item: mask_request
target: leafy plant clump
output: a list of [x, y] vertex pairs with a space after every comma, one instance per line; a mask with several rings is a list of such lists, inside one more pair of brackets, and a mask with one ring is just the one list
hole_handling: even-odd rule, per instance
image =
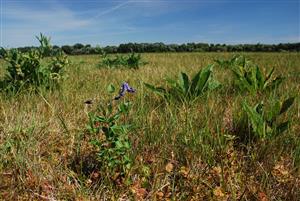
[[272, 68], [265, 76], [259, 67], [248, 60], [245, 57], [241, 56], [236, 56], [231, 59], [227, 60], [216, 60], [217, 63], [222, 67], [226, 69], [230, 69], [233, 74], [235, 79], [234, 82], [241, 92], [246, 92], [255, 93], [259, 91], [266, 91], [271, 90], [275, 88], [282, 82], [284, 78], [280, 76], [279, 76], [272, 80], [272, 76], [274, 72], [274, 68]]
[[[52, 48], [50, 44], [50, 38], [48, 38], [42, 34], [37, 38], [40, 43], [40, 47], [37, 49], [33, 49], [27, 53], [22, 53], [16, 49], [6, 50], [2, 48], [2, 50], [4, 53], [4, 60], [8, 63], [7, 72], [4, 78], [1, 82], [0, 91], [3, 91], [16, 93], [22, 89], [31, 89], [36, 90], [40, 87], [43, 87], [47, 89], [51, 89], [58, 86], [60, 81], [63, 76], [64, 69], [69, 63], [68, 58], [60, 51], [53, 56], [51, 56]], [[43, 59], [48, 56], [52, 57], [50, 59], [44, 62]]]
[[182, 72], [179, 79], [177, 80], [170, 79], [166, 79], [167, 82], [169, 86], [168, 88], [158, 87], [156, 87], [150, 84], [146, 83], [145, 82], [145, 86], [154, 92], [157, 93], [165, 98], [169, 100], [172, 99], [178, 99], [184, 102], [189, 102], [194, 100], [202, 95], [207, 91], [211, 91], [221, 86], [221, 85], [217, 80], [213, 79], [213, 65], [208, 65], [208, 66], [202, 69], [195, 75], [190, 79], [187, 74]]
[[267, 109], [262, 102], [257, 104], [253, 107], [249, 106], [245, 100], [242, 104], [242, 108], [246, 115], [254, 136], [253, 137], [260, 139], [266, 139], [270, 138], [275, 137], [287, 130], [290, 122], [289, 120], [283, 122], [278, 119], [283, 114], [292, 106], [295, 99], [295, 97], [288, 98], [282, 102], [278, 100], [274, 101]]
[[[131, 107], [131, 102], [124, 101], [122, 102], [117, 102], [115, 106], [112, 105], [116, 102], [111, 102], [106, 105], [99, 105], [96, 112], [92, 112], [88, 114], [89, 118], [88, 131], [92, 138], [91, 143], [97, 150], [97, 159], [99, 163], [100, 168], [102, 172], [107, 173], [106, 178], [112, 178], [118, 176], [124, 177], [128, 172], [132, 166], [133, 162], [131, 154], [131, 143], [129, 137], [129, 132], [132, 127], [131, 125], [124, 122], [123, 120], [129, 112]], [[107, 88], [110, 93], [114, 93], [114, 87], [111, 85]]]
[[141, 54], [138, 54], [132, 53], [126, 56], [118, 55], [114, 57], [108, 57], [105, 53], [99, 66], [101, 67], [114, 68], [120, 68], [120, 67], [132, 69], [137, 69], [141, 66], [146, 64], [148, 62], [142, 61], [142, 59]]

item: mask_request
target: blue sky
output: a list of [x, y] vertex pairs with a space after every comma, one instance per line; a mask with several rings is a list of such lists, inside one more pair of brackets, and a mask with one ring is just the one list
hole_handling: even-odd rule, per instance
[[0, 46], [10, 47], [38, 45], [34, 36], [41, 32], [51, 36], [53, 44], [59, 45], [80, 43], [104, 46], [130, 42], [154, 42], [175, 43], [200, 42], [233, 44], [246, 43], [273, 43], [300, 42], [300, 0], [181, 0], [97, 0], [1, 0], [1, 37]]

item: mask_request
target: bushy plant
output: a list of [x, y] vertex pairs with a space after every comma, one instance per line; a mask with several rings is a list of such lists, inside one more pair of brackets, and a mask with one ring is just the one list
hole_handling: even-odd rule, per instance
[[190, 79], [187, 74], [182, 72], [179, 79], [177, 80], [170, 79], [166, 79], [167, 82], [169, 86], [168, 88], [158, 87], [156, 87], [150, 84], [146, 83], [144, 83], [147, 88], [169, 100], [170, 98], [174, 99], [178, 99], [182, 101], [186, 102], [192, 101], [204, 94], [205, 92], [213, 90], [221, 86], [219, 82], [214, 79], [213, 78], [213, 65], [208, 65], [208, 66], [202, 69], [197, 73]]
[[[125, 176], [128, 171], [133, 163], [131, 155], [131, 143], [128, 135], [130, 130], [132, 126], [121, 121], [128, 114], [131, 107], [131, 102], [121, 101], [119, 102], [112, 102], [106, 105], [99, 105], [96, 112], [91, 112], [88, 114], [89, 118], [88, 131], [92, 138], [91, 142], [95, 147], [97, 151], [97, 158], [100, 164], [100, 168], [105, 172], [110, 174], [105, 176], [112, 177], [116, 175]], [[115, 91], [113, 85], [108, 86], [108, 92], [112, 93]], [[125, 93], [122, 89], [120, 93]], [[117, 104], [113, 106], [114, 103]]]
[[41, 33], [40, 32], [40, 36], [36, 36], [36, 38], [39, 42], [40, 43], [39, 52], [41, 54], [41, 58], [42, 57], [50, 56], [52, 52], [52, 47], [50, 42], [51, 38], [46, 36]]
[[279, 121], [279, 117], [287, 111], [291, 107], [293, 103], [295, 98], [291, 97], [292, 98], [288, 98], [282, 102], [278, 100], [274, 101], [267, 109], [262, 102], [257, 104], [253, 107], [248, 105], [248, 104], [245, 100], [242, 104], [242, 108], [246, 115], [253, 132], [254, 136], [259, 139], [264, 139], [274, 137], [282, 133], [288, 129], [289, 124], [289, 120], [283, 122]]
[[276, 87], [282, 82], [284, 78], [280, 76], [279, 76], [272, 80], [272, 76], [274, 72], [274, 68], [271, 69], [267, 74], [268, 75], [264, 75], [260, 68], [244, 57], [242, 56], [236, 56], [228, 60], [216, 60], [217, 63], [222, 67], [226, 69], [229, 69], [233, 73], [235, 80], [234, 79], [235, 84], [239, 89], [239, 90], [243, 92], [247, 91], [252, 93], [256, 93], [258, 91], [267, 91]]
[[141, 66], [147, 63], [143, 61], [142, 62], [142, 58], [140, 54], [131, 53], [131, 54], [125, 56], [119, 55], [114, 56], [116, 57], [110, 57], [105, 54], [101, 57], [103, 57], [101, 62], [99, 66], [101, 67], [116, 68], [122, 67], [132, 69], [137, 69]]
[[1, 86], [0, 90], [13, 92], [17, 92], [23, 89], [27, 89], [32, 88], [35, 90], [39, 87], [43, 87], [47, 89], [52, 88], [58, 86], [59, 81], [62, 77], [64, 67], [69, 64], [69, 59], [61, 52], [57, 52], [56, 56], [52, 56], [48, 62], [43, 62], [44, 56], [49, 56], [51, 52], [50, 39], [45, 36], [41, 34], [39, 39], [40, 43], [40, 47], [37, 49], [33, 49], [27, 53], [22, 53], [16, 49], [6, 50], [2, 49], [4, 52], [4, 59], [8, 64], [7, 68], [7, 72], [4, 78], [1, 82]]

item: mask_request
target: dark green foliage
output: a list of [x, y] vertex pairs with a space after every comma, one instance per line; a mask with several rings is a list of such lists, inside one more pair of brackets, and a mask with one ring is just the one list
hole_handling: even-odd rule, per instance
[[289, 121], [279, 121], [279, 117], [283, 114], [291, 107], [293, 103], [295, 98], [291, 97], [281, 102], [278, 100], [274, 101], [267, 109], [262, 103], [257, 104], [253, 107], [249, 106], [247, 102], [246, 101], [242, 103], [243, 109], [251, 126], [254, 136], [259, 139], [264, 139], [274, 137], [282, 133], [286, 130], [287, 130], [289, 125]]
[[131, 53], [131, 54], [125, 56], [121, 55], [117, 55], [114, 57], [110, 57], [105, 54], [101, 57], [103, 57], [101, 62], [99, 66], [101, 67], [116, 68], [120, 68], [120, 67], [133, 69], [137, 69], [142, 65], [146, 64], [146, 62], [143, 62], [140, 54]]
[[[121, 44], [118, 46], [108, 46], [101, 48], [99, 46], [93, 47], [89, 45], [85, 45], [78, 43], [74, 45], [65, 45], [60, 48], [67, 54], [71, 55], [88, 54], [101, 54], [105, 51], [107, 54], [116, 53], [129, 53], [134, 52], [138, 53], [161, 52], [284, 52], [282, 51], [291, 52], [300, 52], [300, 43], [272, 44], [242, 44], [236, 45], [216, 44], [198, 43], [176, 44], [152, 43], [131, 43]], [[27, 52], [32, 49], [36, 49], [36, 47], [22, 47], [18, 48], [21, 52]], [[0, 58], [2, 54], [0, 50]]]
[[192, 101], [204, 94], [206, 91], [210, 91], [220, 87], [220, 83], [217, 81], [213, 79], [213, 65], [209, 65], [201, 70], [192, 78], [190, 80], [187, 74], [182, 72], [180, 76], [179, 80], [167, 79], [166, 80], [169, 86], [168, 88], [158, 87], [156, 87], [150, 84], [145, 83], [145, 86], [151, 90], [161, 95], [167, 99], [179, 99], [182, 101], [186, 102]]
[[121, 176], [125, 176], [128, 171], [133, 163], [131, 155], [131, 145], [128, 134], [131, 126], [121, 122], [122, 117], [126, 115], [129, 111], [131, 106], [130, 102], [121, 102], [117, 107], [117, 109], [113, 108], [112, 103], [111, 103], [106, 106], [99, 106], [97, 113], [89, 113], [89, 118], [88, 131], [92, 138], [91, 142], [97, 150], [97, 156], [101, 169], [105, 172], [110, 174], [106, 176], [112, 177], [116, 174], [120, 174]]
[[39, 87], [43, 87], [47, 89], [59, 86], [58, 85], [60, 79], [61, 80], [63, 72], [63, 69], [69, 62], [66, 56], [59, 52], [54, 56], [50, 58], [50, 60], [47, 64], [43, 63], [43, 58], [50, 55], [51, 52], [50, 39], [41, 34], [40, 37], [37, 37], [41, 45], [39, 49], [32, 50], [26, 53], [22, 53], [16, 49], [7, 50], [1, 49], [5, 52], [4, 55], [4, 60], [8, 63], [7, 72], [4, 78], [1, 82], [1, 86], [0, 90], [9, 91], [15, 93], [23, 89], [27, 89], [31, 88], [35, 90]]
[[274, 72], [274, 68], [271, 69], [269, 73], [265, 76], [257, 65], [253, 64], [253, 63], [242, 56], [236, 56], [229, 60], [216, 60], [217, 63], [222, 67], [230, 70], [233, 74], [235, 79], [234, 80], [235, 84], [239, 89], [242, 92], [246, 92], [255, 93], [259, 91], [267, 91], [271, 90], [275, 88], [282, 82], [284, 78], [280, 76], [279, 76], [272, 80], [272, 76]]
[[40, 43], [39, 52], [41, 55], [41, 57], [44, 57], [51, 56], [52, 52], [52, 47], [50, 43], [50, 39], [52, 38], [48, 37], [47, 37], [41, 33], [40, 32], [40, 37], [36, 36], [36, 38], [39, 42]]

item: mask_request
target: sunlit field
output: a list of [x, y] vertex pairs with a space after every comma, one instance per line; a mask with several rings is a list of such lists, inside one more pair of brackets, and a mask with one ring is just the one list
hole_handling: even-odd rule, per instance
[[[56, 90], [40, 90], [36, 91], [22, 90], [13, 95], [5, 92], [0, 93], [0, 200], [229, 200], [300, 200], [300, 58], [300, 53], [240, 53], [259, 67], [265, 76], [275, 66], [274, 77], [284, 76], [282, 83], [270, 91], [260, 91], [250, 92], [238, 90], [234, 83], [234, 75], [227, 69], [223, 68], [214, 61], [218, 59], [226, 60], [232, 58], [235, 53], [148, 53], [140, 55], [146, 63], [135, 69], [98, 67], [102, 57], [98, 55], [84, 56], [69, 56], [70, 64], [65, 68], [64, 77]], [[217, 89], [206, 91], [191, 101], [168, 99], [146, 87], [145, 83], [166, 88], [170, 87], [166, 79], [180, 79], [180, 72], [185, 72], [190, 78], [209, 64], [213, 64], [213, 78], [221, 84]], [[285, 131], [272, 135], [251, 137], [255, 130], [251, 117], [245, 118], [247, 114], [245, 103], [252, 108], [261, 102], [267, 114], [274, 103], [283, 106], [288, 98], [295, 98], [289, 108], [276, 118], [276, 122], [289, 122]], [[108, 140], [104, 129], [91, 128], [91, 124], [106, 127], [109, 123], [90, 122], [92, 114], [101, 116], [100, 105], [106, 109], [108, 102], [114, 111], [130, 102], [130, 107], [115, 121], [116, 125], [131, 125], [123, 131], [124, 143], [116, 150]], [[135, 93], [127, 93], [118, 100], [112, 100], [118, 93], [123, 81], [135, 89]], [[0, 59], [0, 79], [4, 77], [8, 63]], [[264, 121], [264, 126], [274, 119]], [[266, 126], [264, 132], [268, 133], [270, 128]]]

